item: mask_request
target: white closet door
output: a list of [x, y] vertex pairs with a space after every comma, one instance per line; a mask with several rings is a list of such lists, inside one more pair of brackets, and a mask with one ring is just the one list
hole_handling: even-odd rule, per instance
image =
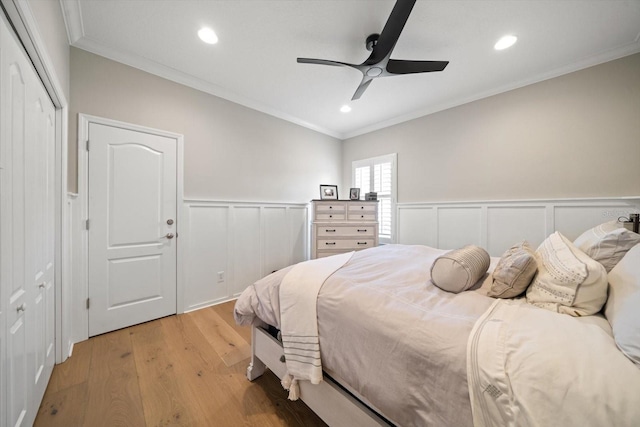
[[54, 198], [55, 138], [55, 127], [54, 108], [46, 93], [35, 76], [30, 77], [34, 80], [28, 85], [27, 96], [27, 111], [30, 125], [27, 129], [27, 177], [26, 212], [29, 223], [27, 231], [28, 286], [30, 286], [31, 307], [27, 316], [33, 316], [33, 334], [29, 340], [30, 352], [30, 380], [34, 387], [32, 398], [33, 404], [37, 407], [45, 391], [50, 374], [54, 364], [54, 329], [55, 323], [54, 310], [54, 236], [55, 202]]
[[0, 26], [0, 70], [1, 82], [0, 92], [2, 104], [0, 108], [1, 119], [0, 128], [2, 135], [3, 167], [2, 210], [0, 217], [2, 224], [2, 285], [6, 290], [6, 322], [7, 382], [6, 386], [7, 410], [7, 424], [11, 426], [19, 426], [24, 424], [29, 405], [27, 366], [27, 319], [26, 312], [28, 305], [26, 271], [26, 239], [25, 180], [27, 159], [25, 155], [26, 105], [26, 94], [28, 66], [16, 43], [10, 43], [11, 36], [4, 22]]
[[54, 198], [55, 136], [54, 108], [30, 62], [5, 20], [0, 13], [0, 236], [0, 290], [3, 328], [0, 334], [2, 362], [0, 399], [2, 403], [0, 426], [27, 426], [33, 423], [54, 364], [54, 260], [55, 202]]

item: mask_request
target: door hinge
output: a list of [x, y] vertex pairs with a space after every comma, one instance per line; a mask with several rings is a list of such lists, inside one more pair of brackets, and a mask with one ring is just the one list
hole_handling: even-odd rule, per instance
[[90, 307], [90, 298], [87, 298], [86, 303], [86, 309], [88, 310]]
[[90, 228], [90, 221], [91, 220], [87, 219], [85, 225], [86, 230], [89, 230]]
[[86, 150], [89, 151], [90, 147], [90, 142], [88, 139], [86, 142]]

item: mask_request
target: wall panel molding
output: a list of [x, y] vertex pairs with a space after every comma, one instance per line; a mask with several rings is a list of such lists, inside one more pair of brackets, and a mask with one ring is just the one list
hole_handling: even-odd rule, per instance
[[235, 298], [248, 286], [273, 271], [309, 259], [309, 208], [307, 203], [240, 202], [205, 200], [184, 200], [184, 234], [179, 236], [179, 244], [183, 245], [184, 277], [183, 311], [191, 311]]
[[634, 197], [575, 199], [494, 201], [397, 203], [397, 242], [401, 244], [419, 244], [446, 249], [452, 249], [468, 244], [475, 244], [484, 247], [493, 256], [499, 256], [514, 243], [527, 239], [535, 248], [550, 234], [557, 230], [572, 240], [589, 228], [604, 222], [614, 220], [621, 216], [640, 211], [640, 196]]

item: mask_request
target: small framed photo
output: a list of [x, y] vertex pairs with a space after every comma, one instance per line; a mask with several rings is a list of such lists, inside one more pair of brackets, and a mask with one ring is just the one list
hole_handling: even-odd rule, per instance
[[351, 188], [350, 191], [350, 200], [359, 200], [360, 198], [360, 188]]
[[323, 200], [338, 200], [338, 190], [337, 185], [320, 185], [320, 198]]

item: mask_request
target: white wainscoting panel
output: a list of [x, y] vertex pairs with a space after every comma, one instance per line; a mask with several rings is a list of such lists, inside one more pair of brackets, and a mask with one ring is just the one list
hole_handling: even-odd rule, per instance
[[527, 240], [535, 249], [547, 236], [547, 230], [546, 207], [542, 206], [487, 206], [487, 251], [492, 254], [501, 254], [518, 241]]
[[270, 273], [283, 267], [289, 264], [291, 257], [289, 250], [290, 245], [287, 221], [287, 210], [283, 207], [265, 207], [263, 210], [263, 221], [264, 238], [263, 242], [264, 266], [266, 273]]
[[309, 256], [309, 242], [308, 238], [310, 231], [308, 217], [308, 206], [292, 206], [288, 208], [289, 243], [290, 247], [289, 252], [291, 255], [290, 264], [298, 263], [307, 260]]
[[[217, 272], [222, 272], [226, 276], [228, 272], [228, 234], [229, 214], [230, 206], [201, 206], [195, 205], [188, 208], [187, 222], [188, 246], [183, 258], [186, 283], [184, 291], [184, 305], [185, 309], [209, 302], [223, 299], [229, 296], [227, 281], [219, 282]], [[185, 242], [178, 240], [178, 244]], [[183, 239], [186, 235], [178, 238]]]
[[403, 205], [402, 209], [398, 208], [398, 222], [397, 226], [399, 239], [398, 242], [405, 244], [420, 244], [433, 247], [437, 247], [437, 221], [436, 217], [437, 211], [436, 207], [422, 206], [418, 205], [414, 206]]
[[246, 287], [275, 270], [308, 259], [308, 205], [304, 203], [263, 203], [186, 200], [184, 204], [185, 214], [184, 235], [180, 235], [180, 244], [184, 245], [184, 290], [183, 303], [184, 311], [193, 310], [231, 299], [239, 295]]
[[230, 294], [239, 294], [246, 288], [247, 284], [253, 283], [257, 280], [262, 277], [262, 264], [261, 255], [263, 251], [261, 247], [261, 206], [238, 206], [234, 208], [233, 251], [231, 257], [233, 261], [233, 285], [230, 290]]
[[513, 244], [526, 239], [535, 248], [550, 234], [557, 230], [572, 240], [591, 227], [633, 213], [640, 212], [640, 197], [622, 197], [618, 198], [538, 200], [413, 203], [398, 203], [397, 208], [397, 243], [406, 244], [421, 244], [444, 249], [453, 249], [469, 244], [474, 244], [484, 247], [493, 256], [499, 256]]
[[479, 207], [457, 207], [439, 207], [437, 210], [437, 231], [438, 247], [445, 249], [454, 249], [469, 244], [480, 245], [482, 241], [483, 227], [483, 209]]

